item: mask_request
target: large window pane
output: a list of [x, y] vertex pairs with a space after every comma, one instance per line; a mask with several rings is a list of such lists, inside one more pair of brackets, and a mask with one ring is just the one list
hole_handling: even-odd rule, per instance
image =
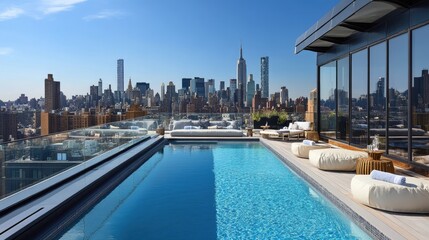
[[337, 119], [337, 139], [349, 141], [349, 124], [350, 126], [349, 119], [349, 58], [348, 57], [338, 60], [337, 65], [337, 98], [338, 102]]
[[379, 135], [380, 142], [379, 149], [385, 149], [386, 123], [386, 87], [385, 89], [386, 81], [386, 43], [384, 42], [374, 46], [369, 49], [370, 55], [370, 67], [369, 71], [370, 75], [370, 84], [369, 88], [370, 92], [370, 114], [369, 118], [370, 130], [370, 138], [373, 139], [375, 135]]
[[427, 42], [429, 38], [429, 25], [417, 29], [412, 32], [412, 100], [412, 146], [413, 160], [425, 162], [425, 158], [418, 157], [429, 155], [429, 141], [427, 132], [429, 129], [429, 75], [428, 71], [429, 67], [429, 46]]
[[388, 124], [389, 132], [389, 143], [388, 152], [389, 154], [403, 157], [407, 157], [408, 151], [408, 34], [404, 34], [395, 38], [394, 38], [389, 41], [389, 114]]
[[351, 142], [355, 144], [363, 145], [363, 146], [367, 144], [367, 130], [368, 126], [367, 119], [368, 119], [367, 112], [368, 111], [367, 106], [368, 99], [367, 94], [367, 78], [368, 74], [367, 59], [367, 50], [363, 50], [353, 54], [352, 57], [352, 90], [351, 88], [352, 96], [351, 104], [352, 109], [351, 113], [352, 117], [352, 138]]
[[320, 67], [320, 117], [321, 115], [320, 124], [320, 133], [325, 136], [335, 138], [336, 124], [336, 97], [335, 93], [336, 85], [336, 63], [335, 61]]

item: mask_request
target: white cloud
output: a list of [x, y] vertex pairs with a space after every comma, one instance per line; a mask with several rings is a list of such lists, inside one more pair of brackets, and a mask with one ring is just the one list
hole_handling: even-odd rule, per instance
[[83, 19], [89, 21], [91, 20], [106, 19], [114, 17], [117, 17], [123, 15], [123, 12], [119, 11], [111, 10], [104, 10], [100, 12], [95, 14], [84, 17]]
[[44, 14], [51, 14], [55, 13], [69, 10], [73, 8], [74, 6], [75, 5], [84, 2], [88, 0], [43, 0], [41, 9]]
[[12, 53], [13, 51], [13, 49], [11, 48], [0, 48], [0, 56], [3, 55], [8, 55]]
[[11, 19], [15, 18], [24, 13], [24, 10], [20, 8], [15, 7], [11, 7], [9, 8], [8, 8], [2, 12], [0, 12], [0, 21]]

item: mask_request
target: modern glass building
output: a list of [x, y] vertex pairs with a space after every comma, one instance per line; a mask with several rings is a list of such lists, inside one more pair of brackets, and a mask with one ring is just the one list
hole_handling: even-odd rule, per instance
[[429, 46], [427, 42], [429, 35], [429, 0], [385, 0], [381, 1], [369, 0], [343, 0], [313, 26], [297, 39], [295, 49], [296, 53], [306, 50], [317, 52], [318, 120], [317, 127], [321, 137], [336, 140], [363, 148], [370, 143], [375, 135], [379, 135], [382, 142], [382, 148], [388, 156], [414, 166], [429, 170]]
[[268, 98], [269, 96], [269, 57], [267, 56], [265, 57], [261, 57], [261, 64], [260, 62], [261, 70], [261, 85], [262, 97], [264, 98]]
[[117, 62], [117, 91], [121, 93], [124, 92], [124, 60], [122, 59], [118, 59]]

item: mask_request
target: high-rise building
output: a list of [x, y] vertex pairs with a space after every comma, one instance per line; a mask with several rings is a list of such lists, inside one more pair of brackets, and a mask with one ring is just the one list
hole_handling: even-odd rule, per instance
[[230, 92], [230, 101], [235, 103], [236, 96], [235, 95], [237, 88], [237, 79], [230, 79], [230, 88], [229, 86]]
[[268, 98], [269, 96], [269, 60], [268, 56], [264, 57], [261, 57], [261, 89], [262, 97], [264, 98]]
[[247, 73], [246, 66], [246, 62], [242, 55], [242, 47], [240, 47], [240, 57], [237, 63], [237, 76], [238, 94], [237, 98], [238, 104], [238, 106], [243, 106], [243, 104], [246, 99], [246, 82], [247, 84], [246, 77]]
[[383, 109], [383, 108], [385, 105], [385, 78], [383, 77], [379, 77], [379, 80], [377, 81], [376, 92], [375, 91], [374, 107], [378, 109]]
[[124, 60], [122, 59], [118, 59], [117, 62], [117, 91], [121, 93], [121, 95], [124, 91]]
[[251, 107], [252, 105], [252, 100], [255, 93], [255, 81], [253, 79], [253, 74], [249, 74], [249, 81], [247, 83], [247, 94], [246, 103], [246, 107]]
[[207, 96], [210, 94], [214, 94], [215, 92], [215, 80], [213, 79], [208, 79], [208, 92]]
[[225, 90], [225, 81], [220, 81], [220, 90]]
[[280, 104], [287, 104], [288, 98], [289, 100], [288, 90], [284, 85], [282, 88], [281, 86], [280, 95]]
[[191, 78], [182, 78], [182, 89], [185, 89], [185, 91], [190, 91]]
[[160, 101], [163, 101], [165, 96], [165, 85], [163, 82], [161, 85], [161, 90]]
[[0, 142], [3, 141], [8, 141], [13, 140], [17, 138], [17, 114], [12, 112], [0, 111]]
[[145, 82], [137, 82], [136, 84], [136, 88], [138, 88], [143, 96], [146, 96], [146, 92], [149, 88], [150, 90], [150, 84]]
[[60, 109], [60, 82], [56, 81], [54, 81], [53, 74], [48, 74], [48, 76], [45, 80], [45, 112], [51, 112], [51, 111]]
[[101, 99], [103, 91], [102, 84], [102, 80], [100, 77], [98, 84], [98, 95]]
[[197, 95], [197, 96], [204, 97], [205, 93], [205, 80], [204, 78], [196, 77], [194, 78], [195, 82], [195, 91]]

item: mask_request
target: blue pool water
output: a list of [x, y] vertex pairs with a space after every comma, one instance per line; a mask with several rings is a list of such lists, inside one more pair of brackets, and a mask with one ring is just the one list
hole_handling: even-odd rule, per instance
[[74, 226], [60, 238], [65, 239], [371, 239], [365, 233], [322, 196], [311, 188], [308, 184], [288, 168], [271, 152], [259, 143], [178, 144], [174, 143], [166, 146], [143, 165], [89, 212]]

